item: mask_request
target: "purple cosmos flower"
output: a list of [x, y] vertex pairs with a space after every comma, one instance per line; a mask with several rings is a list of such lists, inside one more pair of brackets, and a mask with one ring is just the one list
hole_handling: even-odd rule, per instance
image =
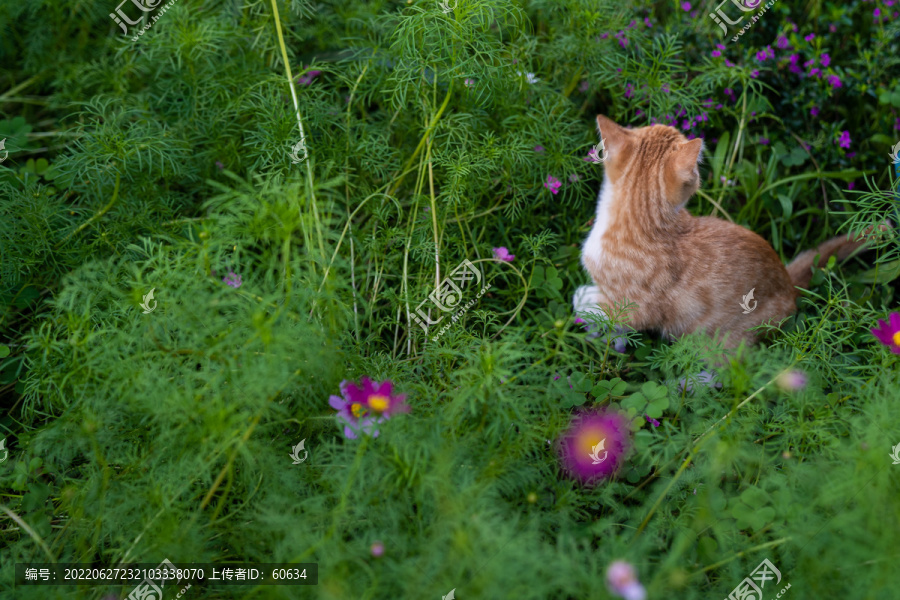
[[720, 50], [725, 50], [726, 47], [724, 45], [720, 44], [716, 44], [716, 48]]
[[533, 149], [535, 152], [540, 153], [544, 152], [544, 147], [540, 145], [536, 145]]
[[786, 49], [790, 47], [789, 41], [784, 35], [779, 35], [776, 42], [776, 46], [780, 49]]
[[810, 70], [809, 75], [811, 77], [820, 77], [821, 73], [820, 69], [816, 68], [814, 68]]
[[681, 5], [682, 10], [686, 12], [691, 10], [692, 7], [690, 2], [682, 2]]
[[808, 379], [804, 372], [797, 370], [792, 370], [781, 373], [776, 379], [776, 385], [782, 390], [791, 392], [801, 390], [807, 385]]
[[736, 97], [732, 89], [731, 88], [727, 88], [724, 90], [724, 94], [732, 101], [736, 101]]
[[853, 190], [855, 187], [855, 181], [852, 181], [848, 182], [848, 190]]
[[551, 191], [552, 194], [556, 195], [562, 185], [560, 181], [554, 177], [548, 174], [547, 181], [544, 183], [544, 187]]
[[298, 78], [297, 82], [301, 85], [310, 85], [315, 77], [317, 77], [323, 71], [317, 70], [312, 70], [303, 75]]
[[718, 50], [713, 50], [710, 54], [714, 57], [719, 57], [721, 56], [721, 52]]
[[810, 110], [810, 112], [813, 117], [817, 117], [819, 114], [819, 108], [814, 106]]
[[803, 63], [803, 67], [806, 68], [807, 68], [815, 63], [815, 59], [811, 59], [811, 60], [806, 61]]
[[892, 353], [896, 354], [900, 354], [900, 313], [894, 312], [889, 315], [889, 322], [879, 319], [878, 324], [878, 328], [872, 328], [871, 333], [883, 344], [889, 347]]
[[879, 8], [875, 8], [873, 12], [873, 17], [877, 18], [880, 17], [881, 12]]
[[622, 465], [626, 454], [630, 448], [629, 431], [629, 420], [626, 415], [602, 410], [596, 411], [584, 412], [574, 417], [567, 431], [563, 433], [558, 442], [558, 450], [563, 467], [572, 476], [580, 480], [586, 485], [591, 485], [615, 473]]
[[239, 288], [242, 284], [241, 276], [231, 271], [221, 280], [226, 284], [235, 288]]
[[474, 86], [475, 82], [474, 79], [468, 78], [467, 77], [464, 81], [464, 84], [466, 87], [470, 87]]
[[841, 81], [837, 75], [829, 75], [827, 79], [828, 79], [828, 83], [834, 87], [834, 88], [838, 88], [842, 87], [842, 85]]
[[384, 544], [380, 541], [375, 541], [370, 548], [370, 552], [372, 556], [377, 558], [382, 556], [384, 552]]
[[350, 439], [355, 439], [360, 432], [376, 437], [380, 434], [376, 426], [396, 413], [407, 412], [411, 409], [404, 402], [405, 394], [393, 395], [393, 383], [387, 380], [381, 383], [371, 381], [368, 377], [361, 378], [362, 389], [346, 379], [340, 385], [342, 397], [331, 395], [328, 402], [337, 412], [338, 421], [344, 425], [344, 435]]
[[900, 117], [898, 117], [895, 121], [894, 129], [900, 131]]
[[606, 574], [606, 580], [607, 586], [610, 592], [626, 600], [645, 600], [646, 596], [646, 592], [642, 585], [638, 581], [634, 567], [625, 561], [614, 561], [608, 568]]
[[660, 426], [660, 422], [646, 414], [644, 414], [645, 420], [653, 425], [653, 427], [658, 427]]
[[764, 137], [760, 137], [757, 142], [761, 145], [769, 145], [770, 141], [769, 139]]
[[828, 67], [830, 63], [830, 58], [829, 54], [825, 53], [823, 53], [820, 58], [821, 65], [824, 67]]
[[631, 83], [627, 83], [625, 87], [625, 89], [624, 94], [626, 98], [631, 98], [633, 94], [633, 90], [634, 88], [632, 84]]
[[577, 173], [569, 176], [569, 181], [573, 183], [577, 182], [580, 179]]
[[579, 317], [576, 317], [574, 321], [575, 324], [578, 324], [585, 323], [585, 320]]
[[849, 131], [843, 131], [840, 137], [839, 142], [839, 146], [842, 148], [849, 149], [851, 142]]
[[649, 18], [645, 17], [644, 20], [644, 24], [649, 28], [653, 27], [652, 26], [652, 24], [649, 19]]
[[805, 41], [810, 42], [815, 38], [815, 34], [814, 33], [810, 33], [804, 37]]
[[515, 259], [515, 255], [511, 255], [506, 247], [499, 247], [492, 249], [494, 257], [499, 260], [506, 262], [511, 262]]
[[757, 70], [753, 70], [751, 73], [750, 77], [756, 79], [759, 75], [759, 71]]
[[760, 62], [764, 62], [769, 58], [775, 59], [774, 51], [771, 46], [767, 46], [764, 50], [756, 53], [756, 59]]
[[670, 93], [670, 88], [669, 90], [668, 84], [663, 84], [661, 87], [661, 91], [663, 91], [665, 93]]

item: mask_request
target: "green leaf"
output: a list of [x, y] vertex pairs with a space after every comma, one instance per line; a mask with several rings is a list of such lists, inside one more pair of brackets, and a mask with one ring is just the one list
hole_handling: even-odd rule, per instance
[[0, 358], [4, 358], [10, 355], [11, 351], [9, 347], [5, 345], [0, 344]]
[[783, 194], [778, 194], [777, 197], [781, 205], [782, 211], [782, 215], [785, 219], [790, 218], [793, 210], [793, 203], [791, 199], [787, 196]]
[[591, 391], [592, 395], [601, 400], [611, 396], [622, 396], [625, 392], [628, 385], [619, 378], [615, 378], [611, 380], [602, 380], [598, 382]]
[[874, 269], [870, 269], [849, 279], [859, 283], [870, 284], [874, 283], [879, 284], [889, 283], [900, 277], [900, 260], [896, 260], [876, 265]]

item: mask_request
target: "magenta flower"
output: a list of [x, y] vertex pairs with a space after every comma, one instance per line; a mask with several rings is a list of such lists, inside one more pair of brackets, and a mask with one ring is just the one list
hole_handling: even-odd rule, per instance
[[654, 428], [655, 427], [659, 427], [660, 426], [660, 422], [646, 414], [644, 416], [646, 421], [652, 424]]
[[900, 131], [900, 117], [898, 117], [895, 121], [894, 129]]
[[776, 385], [781, 389], [785, 391], [797, 391], [803, 389], [807, 385], [808, 379], [804, 372], [797, 370], [791, 370], [781, 373], [776, 379]]
[[829, 27], [829, 31], [832, 33], [836, 32], [837, 27], [833, 24], [830, 24]]
[[644, 24], [649, 28], [653, 27], [652, 26], [652, 24], [649, 19], [649, 18], [645, 17], [644, 20]]
[[317, 77], [323, 71], [317, 70], [312, 70], [301, 76], [297, 80], [300, 85], [310, 85], [315, 77]]
[[759, 75], [759, 71], [757, 70], [753, 70], [751, 73], [750, 77], [756, 79]]
[[721, 56], [721, 52], [718, 50], [713, 50], [710, 54], [714, 57], [719, 57]]
[[474, 79], [468, 78], [467, 77], [464, 81], [464, 84], [466, 87], [470, 87], [474, 86], [475, 82]]
[[534, 146], [533, 150], [538, 153], [543, 153], [545, 149], [544, 148], [544, 147], [540, 145], [535, 145], [537, 146]]
[[382, 556], [384, 552], [384, 544], [380, 541], [375, 541], [370, 548], [370, 552], [372, 556], [377, 558]]
[[850, 149], [851, 140], [850, 136], [849, 131], [843, 131], [840, 137], [839, 141], [839, 145], [841, 148]]
[[804, 37], [805, 41], [810, 42], [815, 38], [815, 34], [814, 33], [810, 33]]
[[825, 53], [823, 53], [820, 58], [821, 65], [824, 67], [828, 67], [830, 63], [830, 58], [829, 54]]
[[496, 259], [507, 262], [511, 262], [515, 259], [515, 255], [511, 255], [506, 247], [500, 247], [496, 248], [493, 248], [493, 254]]
[[646, 596], [646, 592], [642, 585], [638, 581], [634, 567], [625, 561], [614, 561], [608, 568], [606, 574], [606, 580], [607, 586], [610, 592], [626, 600], [645, 600]]
[[783, 35], [779, 35], [776, 42], [776, 46], [780, 49], [786, 49], [790, 47], [790, 43], [788, 39]]
[[627, 83], [625, 87], [624, 94], [626, 98], [631, 98], [633, 94], [633, 90], [634, 88], [632, 84], [631, 83]]
[[842, 84], [840, 78], [836, 75], [829, 75], [827, 79], [828, 79], [828, 83], [834, 87], [834, 88], [838, 88], [842, 87]]
[[623, 414], [599, 410], [601, 411], [584, 412], [574, 417], [569, 427], [559, 438], [557, 448], [562, 464], [566, 472], [586, 485], [591, 485], [615, 473], [623, 465], [625, 456], [630, 448], [629, 431], [630, 420]]
[[810, 110], [810, 112], [813, 117], [817, 117], [819, 114], [819, 108], [814, 106]]
[[373, 382], [366, 376], [361, 379], [362, 389], [346, 379], [340, 385], [342, 397], [331, 395], [328, 402], [337, 412], [338, 421], [344, 425], [344, 435], [350, 439], [355, 439], [360, 432], [377, 437], [379, 432], [376, 426], [397, 413], [409, 412], [410, 408], [404, 402], [405, 394], [393, 394], [393, 385], [391, 381]]
[[552, 176], [548, 175], [547, 180], [544, 184], [544, 187], [551, 191], [552, 194], [557, 195], [562, 184], [559, 180]]
[[241, 276], [231, 271], [221, 280], [226, 284], [235, 288], [239, 288], [242, 284]]
[[579, 317], [576, 317], [574, 321], [575, 324], [578, 324], [585, 323], [585, 320]]
[[682, 10], [686, 12], [691, 10], [692, 7], [690, 2], [682, 2], [681, 6]]
[[814, 68], [810, 70], [809, 75], [811, 77], [820, 77], [821, 73], [820, 69], [816, 68]]
[[880, 17], [881, 12], [879, 8], [875, 8], [873, 12], [873, 17], [877, 18]]
[[872, 328], [871, 333], [883, 344], [889, 347], [892, 353], [896, 354], [900, 354], [900, 313], [894, 312], [889, 315], [889, 323], [879, 319], [878, 324], [879, 328]]
[[756, 53], [756, 57], [757, 61], [761, 62], [765, 62], [769, 58], [775, 58], [774, 50], [769, 45], [763, 50]]
[[855, 181], [852, 181], [848, 182], [848, 190], [853, 190], [855, 187]]
[[732, 101], [736, 101], [736, 98], [735, 94], [731, 88], [727, 88], [724, 90], [724, 94]]
[[770, 141], [769, 139], [764, 137], [760, 137], [758, 140], [758, 143], [762, 145], [769, 145]]

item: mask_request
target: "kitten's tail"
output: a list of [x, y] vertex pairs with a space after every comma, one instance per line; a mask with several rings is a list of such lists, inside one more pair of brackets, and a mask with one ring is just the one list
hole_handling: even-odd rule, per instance
[[[869, 228], [863, 233], [855, 237], [848, 235], [838, 236], [823, 243], [814, 249], [806, 250], [800, 254], [790, 263], [786, 267], [792, 283], [796, 287], [807, 289], [812, 277], [812, 267], [817, 256], [819, 257], [816, 266], [820, 268], [825, 266], [830, 257], [834, 256], [839, 260], [843, 260], [868, 243], [875, 226]], [[891, 229], [891, 221], [886, 221], [877, 228], [883, 232]]]

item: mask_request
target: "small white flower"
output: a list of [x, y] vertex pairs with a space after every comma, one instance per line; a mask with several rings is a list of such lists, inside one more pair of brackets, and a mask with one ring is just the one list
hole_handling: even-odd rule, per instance
[[[529, 84], [534, 84], [540, 81], [539, 79], [535, 77], [534, 73], [525, 73], [526, 79]], [[517, 71], [517, 75], [521, 76], [523, 74], [519, 71]]]

